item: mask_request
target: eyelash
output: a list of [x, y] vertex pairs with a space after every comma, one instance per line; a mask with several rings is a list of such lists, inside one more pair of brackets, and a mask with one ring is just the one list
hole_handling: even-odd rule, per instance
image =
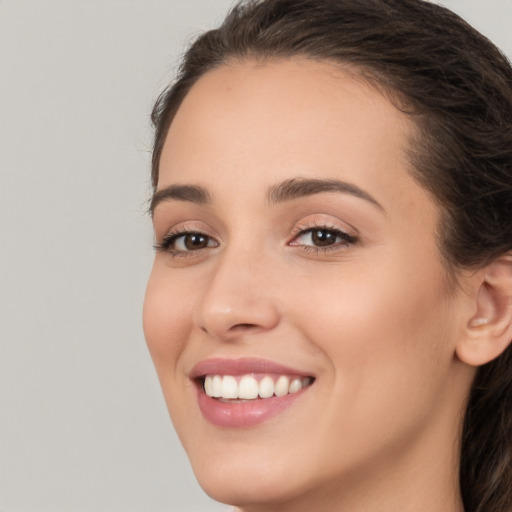
[[[325, 253], [349, 246], [354, 245], [358, 242], [358, 238], [338, 228], [325, 225], [316, 225], [300, 226], [289, 244], [294, 247], [297, 247], [306, 252]], [[206, 248], [218, 247], [218, 242], [215, 241], [215, 245], [211, 247], [206, 246], [195, 250], [178, 250], [173, 248], [173, 244], [179, 239], [188, 235], [196, 235], [206, 238], [208, 243], [215, 239], [197, 230], [189, 229], [185, 227], [175, 232], [170, 233], [154, 246], [156, 251], [169, 253], [173, 257], [190, 257]], [[305, 245], [292, 242], [310, 232], [312, 236], [314, 232], [324, 232], [342, 241], [331, 245], [323, 246]]]
[[[357, 244], [359, 240], [357, 236], [348, 233], [338, 227], [314, 223], [313, 225], [309, 224], [298, 227], [297, 231], [289, 245], [296, 247], [298, 247], [305, 252], [326, 253], [333, 251], [340, 250], [340, 248], [351, 246]], [[310, 233], [312, 237], [314, 232], [323, 232], [335, 237], [335, 239], [340, 239], [342, 240], [330, 245], [324, 246], [306, 245], [302, 245], [292, 242], [295, 240]]]
[[188, 235], [195, 235], [205, 237], [209, 241], [213, 240], [213, 238], [197, 230], [184, 227], [174, 232], [172, 232], [163, 237], [162, 241], [157, 243], [154, 247], [157, 252], [164, 252], [168, 253], [173, 257], [188, 257], [192, 256], [196, 253], [201, 251], [201, 249], [193, 250], [178, 250], [173, 248], [173, 244], [175, 244], [177, 240]]

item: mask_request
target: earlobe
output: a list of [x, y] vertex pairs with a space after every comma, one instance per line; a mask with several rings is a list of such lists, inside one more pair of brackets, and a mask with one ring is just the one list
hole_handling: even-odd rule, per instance
[[460, 360], [472, 366], [480, 366], [489, 362], [498, 357], [508, 346], [512, 340], [512, 251], [494, 260], [474, 276], [479, 280], [474, 300], [475, 304], [474, 314], [468, 320], [465, 330], [465, 336], [457, 343], [456, 352]]

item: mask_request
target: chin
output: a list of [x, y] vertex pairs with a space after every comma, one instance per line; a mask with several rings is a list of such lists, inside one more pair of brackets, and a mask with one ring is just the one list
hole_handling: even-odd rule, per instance
[[297, 450], [293, 453], [284, 453], [274, 447], [262, 446], [240, 438], [229, 445], [213, 441], [206, 450], [200, 446], [195, 446], [188, 452], [196, 478], [203, 489], [214, 500], [234, 506], [242, 506], [277, 503], [290, 500], [306, 491], [312, 484], [307, 474], [304, 454], [298, 457]]
[[293, 501], [306, 491], [308, 486], [294, 475], [289, 472], [283, 472], [278, 468], [262, 464], [256, 467], [246, 460], [244, 469], [237, 466], [222, 468], [201, 468], [195, 472], [198, 482], [206, 493], [214, 500], [234, 506], [245, 507], [252, 505], [268, 505]]

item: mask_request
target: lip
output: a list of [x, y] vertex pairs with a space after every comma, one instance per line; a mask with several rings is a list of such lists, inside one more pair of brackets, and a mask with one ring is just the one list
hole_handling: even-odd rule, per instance
[[270, 360], [258, 358], [240, 358], [236, 359], [220, 358], [212, 358], [200, 362], [194, 366], [190, 374], [190, 378], [195, 379], [202, 377], [208, 374], [214, 374], [238, 376], [248, 374], [263, 374], [294, 375], [304, 377], [315, 377], [310, 373], [302, 371], [285, 366]]
[[254, 358], [224, 359], [220, 357], [202, 361], [195, 365], [189, 375], [196, 385], [196, 394], [200, 411], [206, 420], [216, 426], [227, 428], [244, 428], [256, 426], [284, 412], [301, 399], [311, 386], [304, 388], [297, 392], [280, 397], [274, 396], [268, 398], [243, 401], [223, 401], [207, 396], [203, 388], [201, 379], [206, 375], [228, 375], [237, 376], [249, 374], [285, 375], [301, 377], [314, 377], [311, 373], [305, 372], [264, 359]]

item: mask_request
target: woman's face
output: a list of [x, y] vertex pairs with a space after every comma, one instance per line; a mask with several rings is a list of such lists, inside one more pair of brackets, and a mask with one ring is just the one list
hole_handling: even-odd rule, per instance
[[364, 492], [365, 484], [393, 478], [396, 485], [416, 475], [428, 479], [434, 465], [442, 466], [453, 450], [458, 418], [463, 409], [467, 380], [453, 350], [461, 330], [460, 312], [465, 295], [450, 283], [434, 236], [440, 213], [428, 193], [410, 176], [406, 150], [414, 126], [379, 91], [324, 62], [296, 59], [264, 63], [248, 62], [221, 67], [203, 76], [187, 95], [169, 130], [161, 158], [158, 190], [153, 203], [157, 252], [145, 299], [144, 324], [147, 341], [174, 424], [200, 483], [213, 498], [233, 504], [310, 503], [342, 493]]

